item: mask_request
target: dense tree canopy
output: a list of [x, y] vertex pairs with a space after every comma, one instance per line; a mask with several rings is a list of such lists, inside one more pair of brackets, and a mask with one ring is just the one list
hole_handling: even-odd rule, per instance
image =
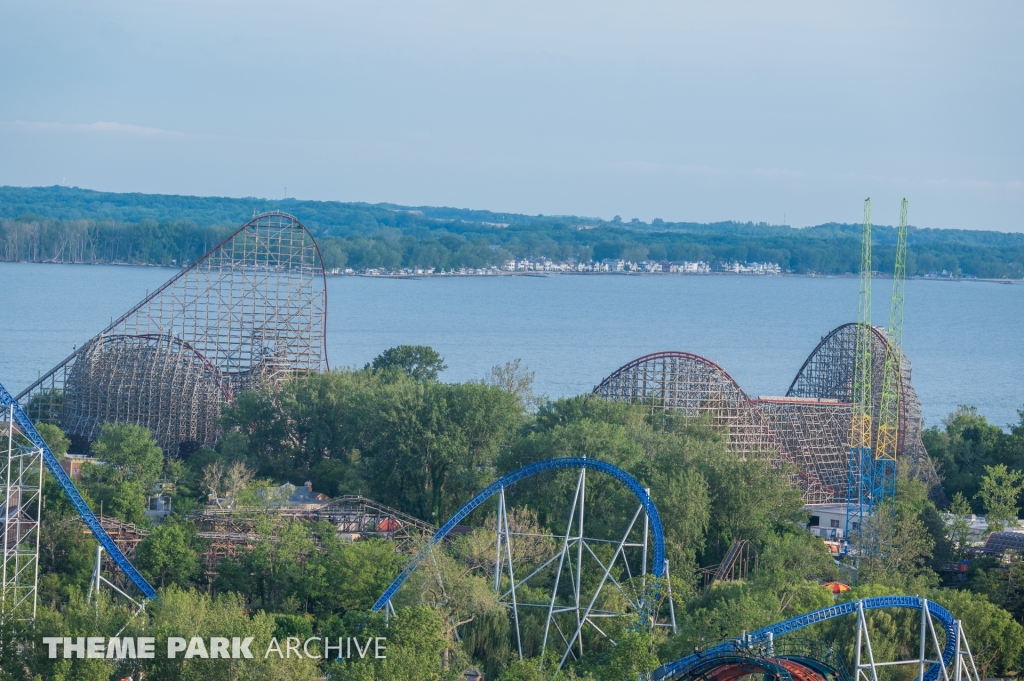
[[129, 522], [142, 525], [149, 524], [145, 514], [149, 499], [164, 467], [163, 454], [149, 430], [139, 426], [123, 424], [105, 424], [100, 436], [90, 448], [95, 460], [83, 469], [83, 485], [95, 501], [102, 503], [106, 512]]
[[987, 467], [1004, 465], [1011, 471], [1024, 472], [1024, 410], [1020, 411], [1021, 421], [1009, 427], [1009, 432], [990, 422], [973, 407], [962, 406], [942, 421], [942, 427], [936, 426], [926, 429], [923, 433], [924, 444], [943, 480], [943, 485], [947, 498], [952, 499], [957, 492], [962, 493], [970, 502], [975, 512], [981, 514], [985, 512], [983, 499], [978, 496]]
[[[109, 679], [143, 671], [151, 678], [302, 679], [343, 671], [341, 678], [376, 680], [456, 679], [471, 665], [498, 681], [629, 679], [703, 645], [835, 602], [823, 583], [838, 579], [856, 584], [840, 600], [896, 593], [919, 594], [940, 602], [965, 621], [975, 656], [987, 677], [1021, 669], [1024, 659], [1024, 561], [974, 557], [962, 578], [945, 567], [972, 553], [963, 519], [971, 498], [984, 507], [1007, 502], [1008, 479], [1024, 467], [1018, 448], [1024, 424], [1004, 433], [967, 408], [927, 434], [954, 505], [943, 516], [921, 483], [900, 476], [894, 506], [884, 506], [864, 531], [885, 549], [863, 558], [857, 571], [835, 562], [821, 541], [807, 532], [800, 493], [786, 467], [774, 468], [761, 456], [738, 457], [726, 450], [726, 435], [708, 421], [585, 396], [549, 401], [532, 396], [526, 368], [509, 363], [479, 382], [447, 384], [401, 360], [382, 366], [295, 377], [275, 391], [244, 393], [224, 412], [222, 441], [180, 460], [165, 460], [146, 430], [132, 426], [107, 426], [92, 448], [97, 460], [83, 479], [87, 503], [141, 524], [139, 492], [160, 481], [173, 483], [175, 514], [151, 530], [136, 552], [135, 564], [160, 589], [160, 600], [135, 617], [103, 596], [98, 604], [84, 601], [96, 545], [52, 481], [46, 483], [47, 508], [40, 545], [40, 612], [36, 635], [107, 635], [145, 631], [163, 641], [170, 635], [289, 637], [386, 635], [387, 661], [193, 661], [158, 659], [130, 664], [96, 659], [49, 660], [36, 648], [3, 645], [27, 634], [0, 617], [1, 678]], [[537, 657], [544, 624], [540, 613], [524, 613], [521, 661], [507, 611], [494, 595], [495, 504], [487, 502], [463, 521], [471, 527], [435, 551], [392, 600], [397, 609], [388, 624], [369, 608], [409, 560], [409, 552], [384, 539], [349, 541], [328, 523], [280, 522], [258, 508], [281, 502], [281, 483], [304, 483], [331, 496], [359, 492], [437, 525], [495, 478], [526, 464], [560, 456], [585, 456], [616, 464], [649, 488], [664, 523], [678, 634], [621, 620], [603, 623], [617, 644], [588, 638], [586, 653], [561, 672]], [[551, 471], [508, 489], [509, 522], [531, 539], [509, 545], [517, 558], [550, 555], [563, 527], [578, 471]], [[248, 543], [210, 569], [201, 562], [206, 547], [188, 513], [207, 503], [247, 510], [253, 522]], [[626, 523], [638, 509], [636, 499], [617, 482], [596, 472], [587, 476], [588, 531], [598, 536]], [[870, 614], [876, 656], [912, 652], [917, 623], [911, 614], [882, 611]], [[717, 566], [733, 541], [748, 540], [760, 552], [757, 566], [746, 578], [706, 585], [697, 570]], [[812, 631], [849, 655], [853, 646], [850, 622], [831, 621]], [[68, 446], [59, 428], [39, 428], [56, 452]], [[435, 366], [442, 359], [426, 347], [416, 356]]]
[[439, 354], [428, 346], [419, 346], [402, 345], [389, 349], [377, 356], [368, 367], [378, 371], [382, 371], [393, 368], [402, 370], [418, 382], [427, 381], [436, 381], [440, 372], [444, 371], [447, 367]]

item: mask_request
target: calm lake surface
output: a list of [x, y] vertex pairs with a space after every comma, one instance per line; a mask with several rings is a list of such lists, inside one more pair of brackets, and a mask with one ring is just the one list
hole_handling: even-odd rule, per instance
[[[664, 349], [698, 353], [722, 365], [750, 395], [783, 395], [807, 355], [831, 328], [856, 319], [858, 281], [854, 278], [715, 276], [552, 276], [422, 278], [413, 280], [343, 277], [328, 278], [328, 353], [331, 367], [364, 365], [384, 349], [399, 344], [427, 344], [441, 352], [449, 367], [442, 377], [452, 382], [484, 378], [492, 366], [519, 357], [536, 373], [536, 391], [555, 397], [587, 392], [619, 366], [640, 355]], [[936, 424], [959, 404], [975, 405], [991, 421], [1002, 426], [1020, 421], [1015, 410], [1024, 408], [1024, 285], [914, 280], [907, 283], [904, 347], [913, 364], [913, 379], [923, 405], [926, 424]], [[171, 268], [0, 263], [0, 285], [5, 313], [0, 330], [0, 383], [15, 394], [175, 273]], [[891, 281], [877, 278], [874, 283], [874, 323], [883, 326], [887, 320]]]

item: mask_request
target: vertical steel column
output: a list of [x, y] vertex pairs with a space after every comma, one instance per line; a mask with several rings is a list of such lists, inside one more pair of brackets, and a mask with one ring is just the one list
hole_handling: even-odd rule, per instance
[[669, 560], [666, 558], [664, 563], [667, 586], [669, 606], [670, 615], [673, 634], [677, 633], [677, 629], [672, 592], [671, 580], [669, 568]]
[[498, 508], [496, 520], [496, 548], [494, 594], [500, 594], [500, 580], [502, 568], [501, 554], [502, 544], [502, 516], [504, 508], [504, 488], [502, 488], [498, 504]]
[[510, 583], [513, 610], [519, 660], [523, 659], [520, 624], [518, 613], [518, 606], [512, 553], [507, 511], [505, 501], [504, 486], [500, 491], [499, 503], [504, 521], [505, 544], [508, 562], [508, 572]]
[[925, 649], [926, 651], [926, 626], [928, 621], [929, 615], [928, 611], [927, 600], [922, 598], [921, 601], [921, 618], [920, 631], [919, 654], [919, 669], [917, 679], [924, 679]]
[[43, 493], [43, 474], [42, 451], [36, 448], [38, 460], [37, 466], [38, 468], [37, 497], [35, 523], [34, 571], [33, 580], [33, 601], [32, 616], [34, 620], [37, 614], [38, 592], [39, 558], [39, 548], [41, 531], [42, 515], [41, 517]]
[[6, 478], [4, 492], [3, 556], [2, 579], [0, 586], [0, 607], [6, 606], [8, 587], [8, 567], [10, 547], [11, 491], [11, 471], [13, 464], [13, 433], [14, 427], [13, 406], [8, 407], [8, 430], [7, 447]]
[[[580, 509], [578, 521], [579, 534], [577, 548], [577, 562], [574, 601], [577, 622], [577, 626], [581, 627], [580, 616], [580, 595], [582, 576], [582, 569], [584, 529], [585, 488], [586, 484], [586, 467], [581, 470], [579, 498], [580, 498]], [[583, 643], [581, 637], [578, 642], [579, 652], [582, 657], [583, 654]]]
[[[642, 581], [645, 588], [646, 586], [647, 562], [647, 557], [649, 534], [649, 519], [646, 513], [644, 515], [644, 531], [643, 538], [642, 559], [641, 574], [646, 578]], [[645, 492], [650, 496], [650, 488], [645, 488]]]
[[[878, 681], [877, 672], [867, 624], [863, 601], [857, 601], [857, 630], [855, 664], [855, 681], [859, 681], [863, 678], [869, 681]], [[867, 649], [868, 663], [864, 664], [862, 660], [862, 654], [865, 644]], [[865, 669], [870, 669], [870, 675], [865, 673]]]
[[[576, 510], [580, 500], [580, 494], [582, 479], [585, 469], [581, 469], [571, 511], [568, 519], [566, 532], [559, 555], [559, 564], [556, 572], [555, 579], [548, 611], [542, 643], [542, 650], [546, 649], [550, 628], [554, 615], [554, 608], [562, 572], [570, 543], [569, 539], [571, 534], [573, 521], [575, 517]], [[571, 571], [571, 558], [570, 560], [570, 573]], [[541, 663], [543, 666], [543, 657]]]

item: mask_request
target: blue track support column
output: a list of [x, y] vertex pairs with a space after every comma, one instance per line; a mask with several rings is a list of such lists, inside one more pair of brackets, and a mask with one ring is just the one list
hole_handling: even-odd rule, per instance
[[57, 459], [18, 404], [6, 389], [0, 384], [0, 404], [13, 408], [15, 422], [22, 434], [36, 446], [42, 449], [44, 464], [68, 497], [80, 516], [107, 553], [147, 598], [155, 599], [157, 595], [154, 589], [132, 564], [102, 527]]
[[848, 544], [848, 550], [854, 543], [863, 551], [863, 527], [865, 520], [871, 516], [875, 499], [872, 493], [872, 488], [874, 477], [874, 461], [871, 449], [866, 447], [855, 447], [850, 449], [850, 465], [848, 479], [847, 512], [846, 517], [846, 540]]
[[873, 506], [885, 502], [895, 502], [897, 469], [896, 460], [880, 458], [876, 458], [873, 462], [871, 493]]
[[606, 474], [627, 486], [640, 502], [650, 521], [654, 544], [652, 572], [656, 578], [663, 578], [665, 566], [665, 549], [663, 529], [656, 507], [643, 486], [627, 472], [607, 462], [581, 457], [571, 457], [545, 460], [521, 468], [492, 483], [469, 501], [444, 524], [374, 604], [373, 611], [379, 611], [386, 605], [432, 549], [466, 516], [490, 497], [506, 487], [523, 479], [544, 471], [562, 469], [591, 469]]

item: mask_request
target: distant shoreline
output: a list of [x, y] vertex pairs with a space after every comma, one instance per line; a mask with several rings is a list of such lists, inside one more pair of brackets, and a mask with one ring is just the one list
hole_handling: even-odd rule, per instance
[[[398, 279], [407, 280], [433, 278], [450, 278], [533, 277], [574, 276], [622, 276], [631, 277], [644, 276], [667, 277], [710, 277], [731, 276], [751, 278], [815, 278], [819, 279], [858, 278], [858, 274], [807, 274], [795, 273], [761, 274], [726, 272], [694, 273], [642, 272], [501, 272], [480, 274], [474, 273], [388, 274], [366, 274], [362, 273], [340, 274], [327, 274], [328, 277], [357, 277], [373, 279]], [[964, 277], [908, 276], [907, 280], [935, 281], [961, 283], [973, 282], [1003, 284], [1024, 284], [1024, 279], [999, 279]], [[871, 279], [891, 280], [893, 276], [874, 273]]]
[[[842, 278], [858, 278], [858, 274], [778, 273], [740, 273], [727, 271], [703, 273], [683, 272], [599, 272], [535, 271], [498, 271], [485, 273], [454, 272], [409, 274], [396, 273], [390, 274], [373, 274], [357, 272], [349, 273], [324, 273], [328, 277], [357, 277], [371, 279], [392, 279], [409, 280], [433, 278], [551, 277], [560, 275], [569, 276], [623, 276], [628, 277], [647, 276], [670, 277], [707, 277], [730, 276], [753, 278], [791, 277], [831, 279]], [[181, 266], [144, 263], [100, 262], [75, 262], [15, 261], [2, 260], [0, 264], [65, 265], [161, 268], [181, 270]], [[918, 275], [905, 277], [910, 280], [968, 283], [1023, 284], [1024, 279], [1002, 279], [967, 277], [947, 277]], [[891, 275], [873, 273], [872, 279], [892, 279]]]

